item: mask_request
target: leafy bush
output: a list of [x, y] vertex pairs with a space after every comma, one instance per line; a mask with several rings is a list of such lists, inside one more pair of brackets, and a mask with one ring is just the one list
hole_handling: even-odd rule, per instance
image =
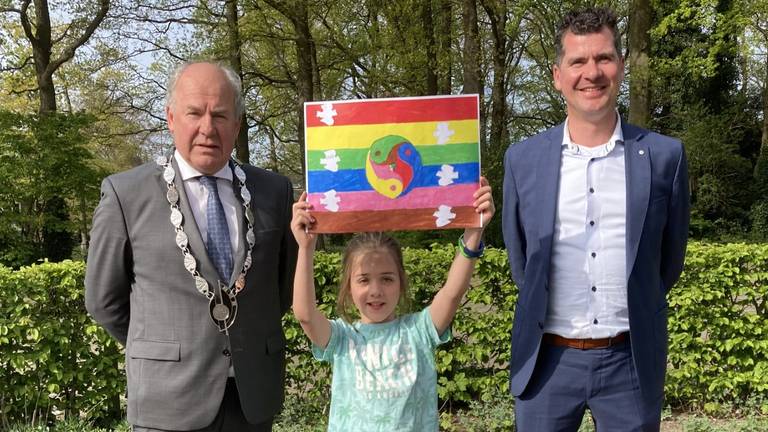
[[666, 395], [668, 401], [676, 405], [709, 403], [712, 410], [718, 404], [728, 401], [742, 401], [751, 396], [768, 393], [768, 245], [725, 244], [692, 244], [686, 258], [686, 270], [670, 294], [669, 351], [669, 367], [667, 372]]
[[[83, 304], [84, 263], [66, 261], [24, 267], [15, 272], [0, 266], [0, 426], [5, 427], [23, 420], [44, 424], [57, 414], [67, 418], [81, 415], [102, 427], [122, 418], [119, 397], [125, 393], [121, 348], [86, 315]], [[768, 400], [761, 398], [768, 390], [768, 245], [691, 243], [689, 248], [685, 273], [670, 294], [669, 367], [667, 377], [667, 400], [673, 407], [694, 406], [716, 414], [753, 400], [751, 411], [768, 413]], [[442, 412], [455, 412], [480, 403], [490, 404], [487, 418], [500, 409], [499, 396], [508, 390], [509, 337], [518, 292], [510, 279], [505, 251], [489, 248], [480, 262], [470, 291], [454, 322], [454, 340], [438, 349], [436, 359]], [[314, 427], [299, 419], [325, 420], [330, 393], [330, 371], [327, 365], [313, 360], [307, 339], [291, 315], [284, 318], [289, 360], [287, 372], [288, 399], [278, 431], [310, 431]], [[454, 246], [433, 245], [431, 249], [408, 249], [404, 251], [414, 310], [426, 306], [443, 282], [454, 253]], [[318, 303], [327, 316], [335, 316], [335, 296], [339, 275], [340, 258], [338, 253], [318, 253], [315, 266]]]
[[44, 425], [55, 413], [66, 417], [83, 413], [91, 418], [98, 419], [120, 416], [119, 396], [124, 394], [124, 374], [118, 367], [122, 357], [116, 343], [87, 316], [84, 305], [83, 279], [85, 266], [82, 262], [65, 261], [60, 263], [45, 263], [22, 268], [16, 271], [0, 266], [0, 379], [0, 426], [6, 427], [10, 424], [23, 420]]

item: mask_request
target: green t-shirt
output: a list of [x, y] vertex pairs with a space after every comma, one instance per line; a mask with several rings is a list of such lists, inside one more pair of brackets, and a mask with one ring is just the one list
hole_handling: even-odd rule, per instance
[[434, 361], [434, 347], [450, 340], [451, 336], [450, 328], [439, 336], [427, 308], [418, 313], [409, 314], [389, 322], [377, 324], [347, 323], [341, 319], [331, 320], [331, 337], [325, 350], [313, 345], [313, 353], [316, 359], [332, 363], [331, 403], [328, 432], [419, 432], [438, 431], [437, 398], [437, 380]]

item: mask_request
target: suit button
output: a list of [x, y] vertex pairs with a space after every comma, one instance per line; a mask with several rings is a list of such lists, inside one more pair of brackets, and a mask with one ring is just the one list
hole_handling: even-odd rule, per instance
[[230, 357], [231, 355], [230, 350], [225, 348], [222, 352], [223, 355], [227, 357]]
[[541, 330], [542, 328], [543, 330], [544, 326], [542, 322], [538, 322], [538, 326]]

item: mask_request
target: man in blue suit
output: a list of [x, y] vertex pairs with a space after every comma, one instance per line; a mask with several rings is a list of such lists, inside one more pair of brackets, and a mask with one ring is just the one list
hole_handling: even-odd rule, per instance
[[568, 13], [559, 27], [556, 37], [557, 58], [553, 70], [554, 84], [568, 104], [566, 122], [510, 147], [505, 156], [503, 228], [512, 276], [519, 289], [512, 336], [511, 389], [516, 398], [517, 431], [577, 431], [586, 408], [590, 409], [598, 431], [659, 431], [667, 352], [667, 294], [683, 270], [689, 220], [689, 198], [686, 157], [680, 141], [623, 122], [615, 107], [624, 69], [615, 15], [608, 9], [594, 8]]

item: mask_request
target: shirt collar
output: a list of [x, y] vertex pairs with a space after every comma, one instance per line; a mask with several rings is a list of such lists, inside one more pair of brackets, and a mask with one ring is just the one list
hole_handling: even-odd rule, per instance
[[609, 154], [614, 149], [616, 144], [623, 144], [622, 121], [617, 109], [616, 114], [617, 120], [612, 134], [607, 143], [592, 148], [579, 145], [571, 141], [568, 126], [568, 118], [566, 118], [564, 125], [562, 147], [570, 153], [577, 154], [584, 153], [593, 156], [604, 156]]
[[[205, 175], [194, 168], [176, 151], [174, 151], [174, 157], [178, 165], [182, 180], [185, 181], [193, 178], [197, 178]], [[232, 182], [233, 178], [232, 171], [229, 166], [229, 164], [225, 164], [220, 170], [213, 174], [214, 177], [221, 178]]]

